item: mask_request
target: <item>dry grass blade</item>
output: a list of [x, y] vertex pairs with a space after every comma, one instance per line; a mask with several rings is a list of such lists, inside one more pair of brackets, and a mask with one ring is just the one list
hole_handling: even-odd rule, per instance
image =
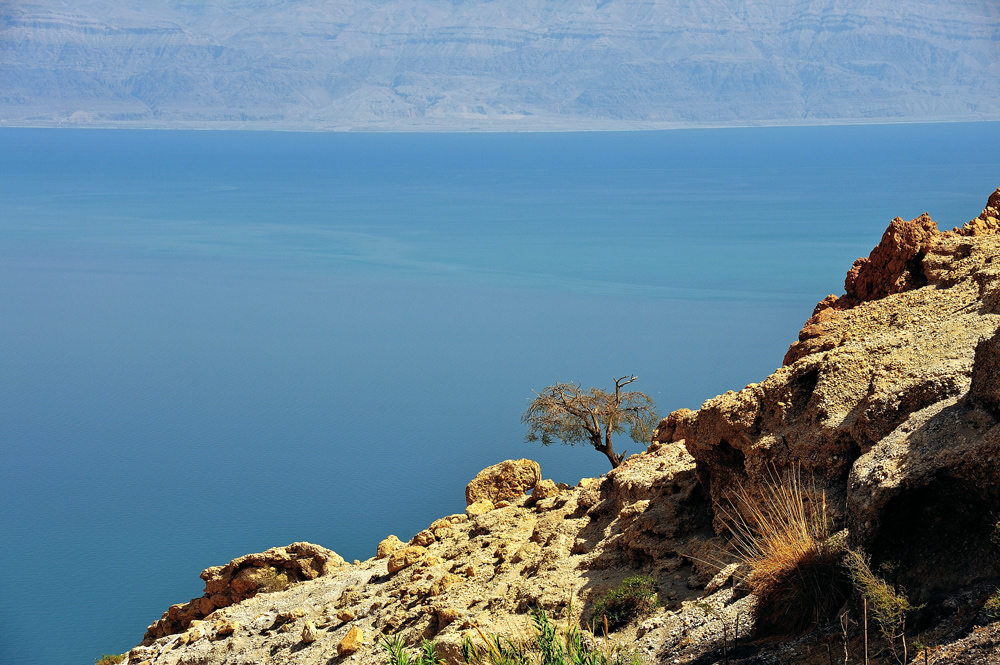
[[759, 635], [789, 635], [803, 632], [819, 621], [832, 617], [845, 601], [849, 592], [849, 582], [840, 567], [841, 550], [830, 538], [825, 496], [811, 487], [803, 487], [799, 471], [788, 472], [781, 481], [772, 470], [768, 484], [755, 491], [742, 486], [737, 489], [735, 502], [721, 511], [726, 517], [739, 557], [750, 569], [748, 583], [757, 600], [755, 624]]

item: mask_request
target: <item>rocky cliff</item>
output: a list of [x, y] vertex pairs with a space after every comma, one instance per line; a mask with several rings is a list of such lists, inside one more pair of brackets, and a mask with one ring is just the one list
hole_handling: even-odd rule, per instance
[[[575, 487], [554, 484], [529, 460], [510, 461], [483, 471], [466, 489], [467, 512], [438, 519], [407, 543], [388, 536], [371, 559], [351, 564], [327, 549], [301, 542], [205, 570], [206, 595], [169, 609], [130, 654], [128, 663], [385, 663], [380, 638], [397, 635], [410, 645], [434, 638], [448, 663], [459, 662], [462, 637], [481, 633], [526, 634], [528, 610], [539, 607], [564, 624], [587, 624], [596, 598], [629, 576], [642, 572], [657, 579], [662, 608], [609, 637], [634, 647], [645, 662], [828, 663], [835, 649], [859, 654], [860, 622], [851, 623], [851, 600], [844, 609], [847, 629], [820, 624], [804, 635], [790, 635], [781, 641], [752, 639], [755, 597], [747, 592], [726, 535], [737, 491], [759, 491], [792, 470], [823, 490], [834, 528], [846, 528], [847, 544], [868, 554], [873, 564], [892, 563], [896, 582], [918, 607], [909, 625], [910, 637], [930, 646], [928, 663], [1000, 663], [1000, 632], [982, 605], [1000, 584], [1000, 230], [1000, 189], [981, 215], [961, 228], [940, 232], [929, 216], [893, 220], [878, 246], [848, 271], [844, 295], [824, 298], [789, 350], [783, 366], [761, 382], [708, 400], [698, 411], [677, 410], [662, 421], [648, 450], [601, 478], [584, 479]], [[734, 629], [744, 636], [738, 647], [732, 643]]]

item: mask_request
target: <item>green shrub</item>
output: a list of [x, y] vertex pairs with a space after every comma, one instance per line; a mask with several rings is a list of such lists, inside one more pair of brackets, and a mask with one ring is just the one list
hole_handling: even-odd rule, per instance
[[423, 640], [420, 653], [414, 659], [407, 650], [400, 635], [396, 635], [391, 639], [383, 637], [382, 646], [389, 654], [389, 665], [439, 665], [440, 661], [434, 641]]
[[895, 645], [897, 638], [902, 641], [905, 662], [906, 656], [905, 625], [907, 614], [915, 608], [909, 602], [903, 589], [898, 590], [871, 571], [868, 559], [865, 555], [853, 550], [847, 550], [845, 560], [849, 574], [855, 586], [867, 601], [869, 610], [891, 650], [895, 653]]
[[117, 665], [125, 661], [126, 655], [124, 654], [117, 655], [109, 654], [104, 654], [99, 658], [95, 660], [95, 665]]
[[998, 588], [987, 600], [984, 605], [984, 609], [988, 617], [992, 621], [1000, 620], [1000, 588]]
[[657, 583], [651, 576], [639, 575], [627, 578], [616, 588], [603, 595], [594, 605], [591, 615], [591, 621], [596, 626], [606, 625], [607, 632], [614, 631], [626, 625], [638, 617], [649, 612], [657, 605]]
[[538, 611], [531, 614], [535, 635], [533, 640], [516, 639], [506, 636], [480, 634], [484, 644], [475, 645], [468, 637], [463, 643], [463, 658], [467, 665], [643, 665], [636, 651], [609, 646], [603, 650], [595, 648], [590, 640], [586, 640], [582, 632], [576, 627], [560, 630], [550, 621], [545, 612]]

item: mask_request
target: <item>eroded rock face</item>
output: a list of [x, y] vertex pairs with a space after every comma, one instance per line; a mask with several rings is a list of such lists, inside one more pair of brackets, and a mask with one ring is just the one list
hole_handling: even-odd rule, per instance
[[205, 582], [205, 594], [184, 604], [173, 605], [161, 618], [148, 627], [143, 643], [148, 643], [157, 638], [185, 631], [193, 621], [202, 619], [217, 609], [224, 608], [251, 597], [262, 591], [278, 591], [292, 584], [326, 575], [346, 565], [345, 561], [333, 551], [307, 542], [297, 542], [284, 547], [272, 548], [264, 552], [245, 555], [234, 560], [224, 566], [215, 566], [204, 570], [200, 576]]
[[522, 497], [542, 479], [539, 463], [526, 459], [519, 460], [507, 460], [482, 470], [476, 476], [466, 487], [466, 504], [471, 505], [480, 501], [488, 501], [494, 504]]
[[707, 400], [699, 411], [676, 411], [662, 421], [655, 437], [661, 441], [682, 442], [697, 462], [698, 476], [716, 502], [729, 503], [733, 488], [742, 483], [764, 483], [790, 469], [799, 468], [804, 476], [815, 478], [838, 522], [843, 522], [847, 480], [852, 464], [918, 411], [964, 394], [969, 389], [974, 353], [980, 339], [993, 336], [1000, 323], [1000, 236], [995, 235], [997, 192], [982, 215], [960, 229], [942, 234], [926, 215], [906, 223], [895, 219], [871, 257], [855, 264], [848, 278], [849, 294], [822, 302], [786, 358], [787, 363], [760, 383]]
[[807, 355], [828, 350], [836, 346], [836, 338], [830, 333], [839, 312], [895, 294], [933, 284], [946, 287], [968, 275], [970, 266], [960, 264], [970, 251], [971, 243], [951, 242], [945, 247], [939, 247], [944, 241], [996, 234], [1000, 228], [1000, 188], [990, 196], [983, 212], [962, 227], [942, 233], [927, 213], [908, 222], [896, 217], [890, 224], [879, 243], [868, 256], [857, 259], [845, 278], [845, 294], [841, 296], [830, 295], [820, 302], [799, 334], [799, 340], [790, 346], [783, 363], [790, 364]]
[[966, 396], [944, 400], [915, 413], [855, 463], [850, 477], [848, 501], [848, 523], [852, 545], [870, 552], [876, 565], [891, 560], [897, 568], [900, 582], [926, 602], [984, 580], [1000, 577], [1000, 548], [994, 540], [1000, 533], [1000, 411], [996, 409], [1000, 376], [1000, 333], [976, 345], [971, 388]]

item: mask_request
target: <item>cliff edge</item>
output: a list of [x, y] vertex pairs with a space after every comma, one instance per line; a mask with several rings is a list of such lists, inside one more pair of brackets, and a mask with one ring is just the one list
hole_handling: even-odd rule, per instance
[[[537, 463], [514, 459], [483, 471], [466, 489], [467, 512], [437, 519], [406, 544], [390, 535], [370, 560], [350, 564], [326, 548], [300, 542], [204, 570], [205, 596], [171, 607], [129, 654], [129, 665], [281, 663], [386, 663], [380, 639], [399, 635], [408, 646], [433, 638], [448, 663], [460, 663], [464, 636], [530, 633], [529, 610], [539, 607], [563, 625], [588, 625], [595, 600], [626, 578], [640, 573], [655, 577], [662, 607], [609, 637], [633, 647], [645, 663], [827, 663], [835, 640], [838, 654], [859, 649], [859, 621], [845, 628], [819, 623], [805, 635], [789, 635], [781, 641], [753, 639], [754, 596], [746, 588], [727, 533], [739, 492], [760, 492], [790, 472], [809, 479], [824, 496], [832, 528], [843, 532], [849, 546], [868, 554], [874, 567], [889, 563], [914, 607], [910, 636], [928, 646], [927, 663], [1000, 663], [1000, 630], [983, 606], [1000, 582], [1000, 192], [995, 191], [982, 214], [960, 228], [942, 232], [929, 216], [893, 221], [870, 256], [856, 261], [846, 277], [844, 294], [821, 300], [776, 372], [756, 384], [709, 399], [698, 411], [678, 410], [663, 419], [648, 450], [603, 477], [582, 480], [574, 488], [543, 479]], [[855, 613], [850, 600], [838, 616]]]

